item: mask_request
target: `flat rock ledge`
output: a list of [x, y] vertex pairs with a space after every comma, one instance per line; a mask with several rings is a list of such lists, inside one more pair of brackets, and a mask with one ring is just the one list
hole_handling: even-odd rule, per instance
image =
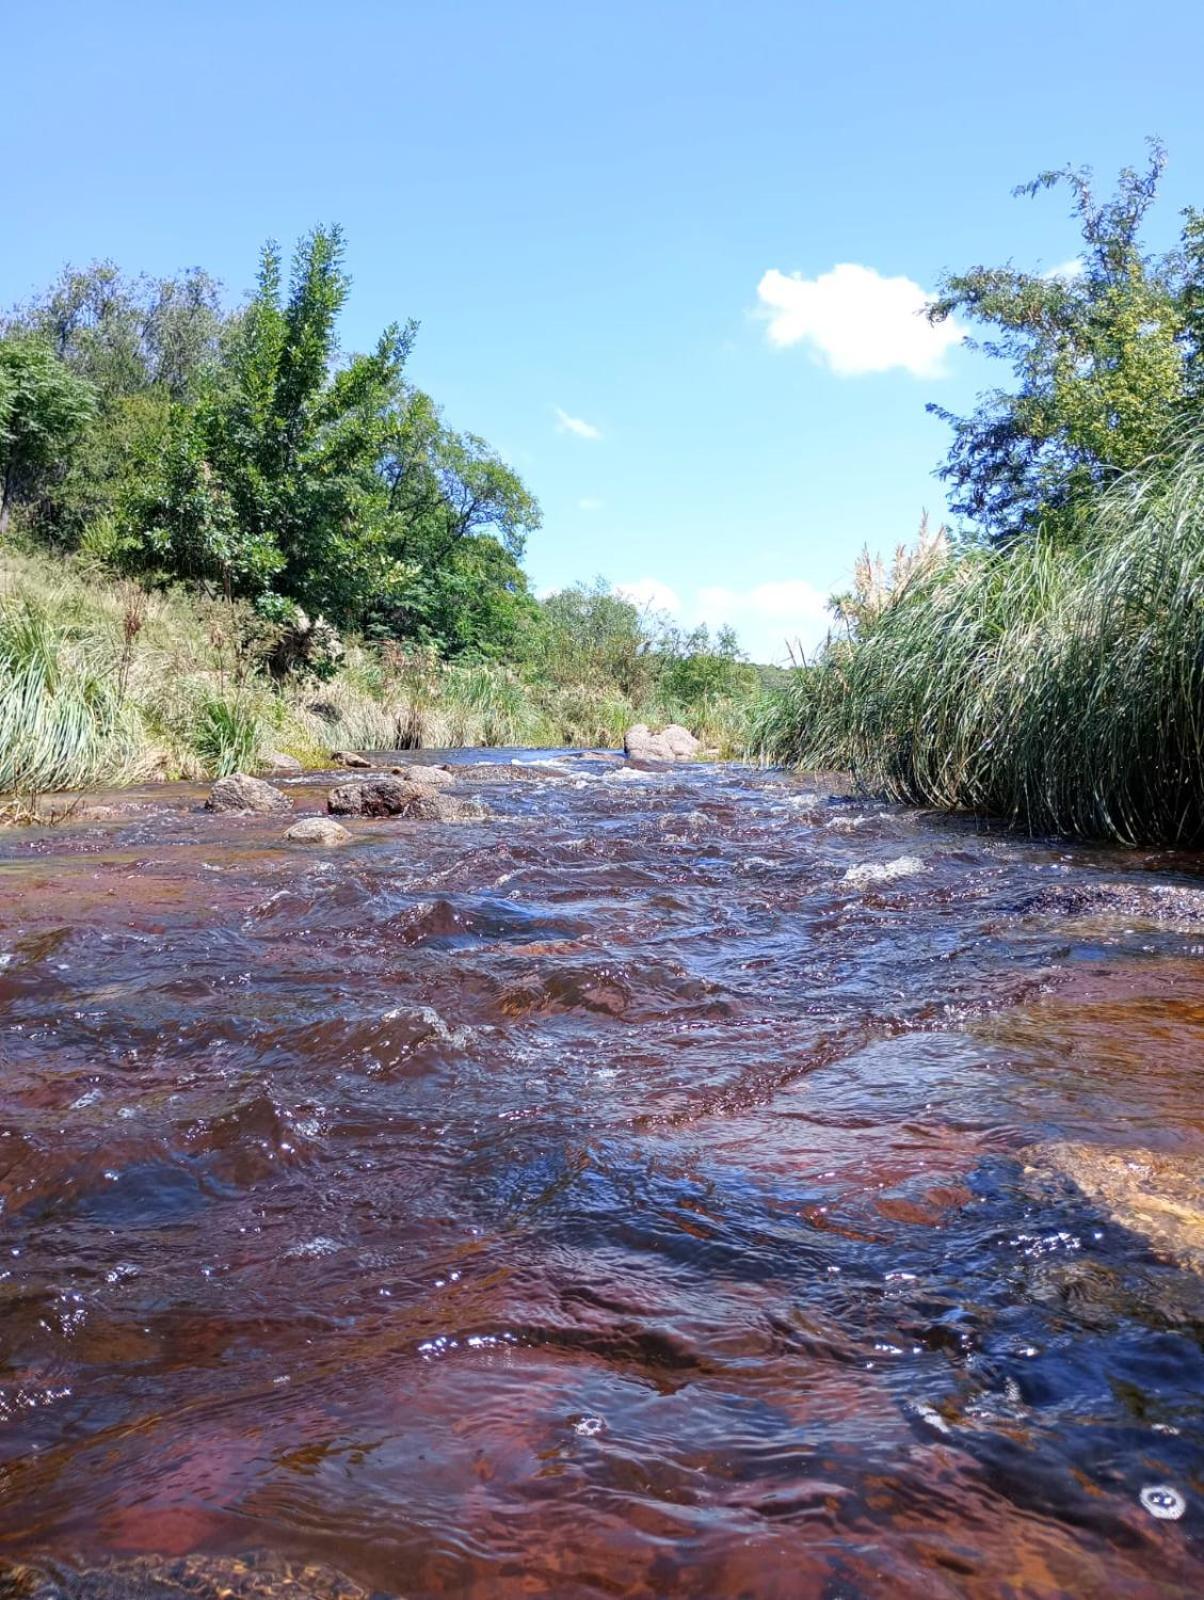
[[1164, 1153], [1142, 1148], [1119, 1149], [1074, 1142], [1054, 1142], [1030, 1147], [1022, 1152], [1029, 1181], [1056, 1176], [1071, 1182], [1091, 1203], [1110, 1216], [1117, 1225], [1146, 1239], [1155, 1252], [1195, 1271], [1204, 1273], [1204, 1160], [1197, 1157]]
[[264, 780], [239, 772], [224, 777], [215, 782], [205, 802], [205, 810], [225, 814], [267, 814], [287, 812], [292, 809], [292, 800], [283, 792]]
[[346, 828], [330, 817], [313, 816], [304, 818], [288, 829], [284, 836], [286, 841], [297, 844], [321, 846], [335, 846], [347, 842], [352, 836]]
[[628, 728], [624, 738], [624, 751], [628, 759], [637, 761], [680, 762], [695, 759], [701, 750], [701, 744], [685, 727], [672, 723], [656, 733], [648, 725], [640, 723]]
[[333, 816], [394, 817], [410, 820], [437, 821], [463, 820], [483, 816], [480, 808], [439, 793], [436, 787], [396, 777], [340, 785], [329, 792], [326, 809]]

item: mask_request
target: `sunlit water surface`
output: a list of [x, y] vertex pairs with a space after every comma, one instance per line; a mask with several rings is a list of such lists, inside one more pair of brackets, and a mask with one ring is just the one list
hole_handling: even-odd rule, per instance
[[[451, 825], [365, 822], [341, 850], [283, 847], [281, 819], [208, 817], [191, 788], [151, 790], [128, 818], [0, 835], [0, 1553], [80, 1569], [141, 1554], [266, 1552], [325, 1565], [389, 1596], [721, 1597], [1170, 1596], [1204, 1594], [1204, 1298], [1197, 1275], [1156, 1254], [1066, 1184], [1035, 1184], [1020, 1152], [1049, 1139], [1204, 1154], [1204, 931], [1025, 908], [1048, 885], [1190, 883], [1200, 863], [1023, 841], [837, 794], [825, 783], [722, 766], [636, 774], [605, 757], [453, 756], [489, 820]], [[323, 786], [289, 783], [299, 812], [318, 809]]]

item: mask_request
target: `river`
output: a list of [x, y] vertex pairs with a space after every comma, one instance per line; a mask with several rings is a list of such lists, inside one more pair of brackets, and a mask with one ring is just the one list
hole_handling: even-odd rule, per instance
[[[0, 834], [0, 1566], [0, 1594], [90, 1594], [88, 1573], [133, 1573], [116, 1594], [171, 1593], [156, 1576], [260, 1561], [290, 1595], [831, 1599], [1204, 1594], [1204, 1291], [1190, 1251], [1190, 1203], [1161, 1242], [1039, 1152], [1085, 1148], [1188, 1170], [1204, 1156], [1204, 894], [1201, 861], [1027, 840], [858, 798], [825, 781], [723, 765], [640, 772], [603, 755], [458, 752], [456, 793], [481, 799], [489, 816], [460, 823], [354, 822], [350, 844], [313, 850], [281, 843], [286, 818], [208, 816], [200, 789], [174, 785], [104, 797], [128, 813]], [[287, 781], [298, 813], [316, 810], [331, 781]], [[1141, 897], [1177, 885], [1156, 915]]]

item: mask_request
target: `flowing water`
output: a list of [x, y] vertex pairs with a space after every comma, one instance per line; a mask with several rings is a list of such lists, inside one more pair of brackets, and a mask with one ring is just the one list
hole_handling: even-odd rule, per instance
[[[1070, 1143], [1194, 1163], [1204, 1154], [1204, 895], [1190, 890], [1201, 863], [1027, 841], [842, 795], [818, 782], [725, 766], [641, 773], [601, 756], [518, 756], [452, 758], [489, 817], [455, 824], [362, 822], [341, 849], [283, 846], [281, 818], [210, 816], [186, 787], [143, 792], [128, 815], [0, 836], [0, 1566], [24, 1562], [68, 1576], [132, 1562], [131, 1595], [182, 1555], [294, 1562], [281, 1593], [304, 1595], [303, 1567], [339, 1575], [329, 1593], [475, 1597], [697, 1597], [1194, 1596], [1204, 1593], [1204, 1295], [1197, 1272], [1071, 1180], [1037, 1170], [1031, 1147]], [[1132, 909], [1132, 893], [1177, 883], [1164, 914]], [[318, 809], [323, 786], [289, 782], [299, 812]]]

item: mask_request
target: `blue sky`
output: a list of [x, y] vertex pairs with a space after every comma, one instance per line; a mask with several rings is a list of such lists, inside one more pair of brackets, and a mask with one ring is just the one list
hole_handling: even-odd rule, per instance
[[923, 402], [966, 406], [987, 375], [979, 357], [925, 341], [912, 307], [943, 269], [1006, 260], [1052, 268], [1075, 254], [1076, 237], [1061, 196], [1014, 201], [1009, 190], [1044, 167], [1086, 161], [1106, 180], [1157, 132], [1172, 156], [1152, 238], [1169, 244], [1181, 205], [1204, 202], [1204, 121], [1199, 112], [1204, 9], [1174, 0], [1146, 13], [1118, 3], [903, 4], [567, 3], [330, 3], [67, 4], [10, 7], [4, 22], [6, 160], [0, 303], [25, 297], [64, 264], [104, 257], [157, 274], [200, 263], [241, 296], [266, 236], [289, 242], [319, 219], [344, 224], [355, 285], [343, 332], [347, 347], [365, 346], [385, 321], [412, 315], [423, 324], [410, 371], [458, 425], [483, 433], [520, 469], [545, 508], [527, 563], [539, 589], [598, 575], [668, 600], [684, 620], [733, 621], [759, 659], [779, 655], [784, 637], [816, 638], [824, 594], [843, 585], [861, 544], [888, 550], [944, 504], [933, 472], [946, 435]]

